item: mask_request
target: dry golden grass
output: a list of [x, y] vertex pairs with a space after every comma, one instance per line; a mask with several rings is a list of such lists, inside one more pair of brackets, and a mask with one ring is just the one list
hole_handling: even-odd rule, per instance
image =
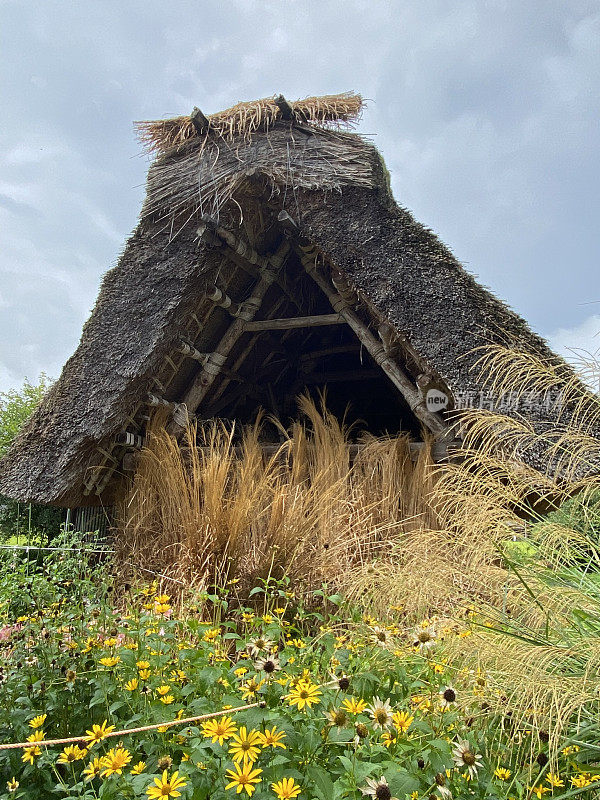
[[310, 400], [301, 397], [300, 405], [306, 421], [295, 423], [274, 455], [265, 456], [259, 441], [261, 422], [244, 431], [240, 447], [233, 447], [233, 430], [215, 421], [198, 431], [190, 427], [183, 448], [158, 423], [151, 430], [149, 446], [142, 452], [138, 471], [122, 510], [122, 533], [118, 538], [118, 559], [123, 566], [128, 562], [184, 580], [187, 585], [201, 585], [234, 577], [242, 579], [241, 590], [251, 588], [268, 575], [288, 576], [296, 590], [309, 590], [325, 582], [339, 587], [348, 585], [344, 576], [371, 561], [380, 551], [388, 551], [401, 532], [431, 521], [427, 507], [428, 484], [423, 478], [432, 464], [428, 448], [414, 466], [407, 438], [367, 439], [358, 457], [351, 462], [349, 432], [327, 410], [318, 411]]
[[[242, 102], [230, 108], [208, 116], [210, 124], [209, 133], [230, 140], [239, 136], [248, 137], [258, 130], [267, 130], [283, 117], [273, 97], [247, 102]], [[358, 120], [364, 104], [360, 95], [350, 92], [340, 94], [316, 97], [310, 97], [290, 103], [294, 121], [326, 126], [331, 125], [350, 125]], [[149, 151], [162, 152], [185, 145], [189, 140], [200, 136], [189, 116], [181, 116], [175, 118], [151, 121], [140, 121], [135, 123], [139, 139]]]

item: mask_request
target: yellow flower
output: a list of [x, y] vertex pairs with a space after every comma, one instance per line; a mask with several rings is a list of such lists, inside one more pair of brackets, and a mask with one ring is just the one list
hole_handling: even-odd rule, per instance
[[233, 735], [229, 750], [234, 762], [238, 763], [243, 760], [244, 764], [256, 761], [260, 752], [261, 739], [261, 735], [257, 730], [252, 730], [248, 732], [245, 726], [241, 726], [238, 732]]
[[179, 797], [182, 793], [177, 790], [183, 788], [188, 784], [185, 780], [179, 776], [178, 770], [174, 772], [170, 779], [168, 776], [168, 772], [165, 770], [162, 775], [162, 778], [154, 778], [155, 786], [150, 786], [146, 791], [147, 796], [152, 799], [158, 799], [166, 797]]
[[511, 771], [505, 768], [499, 767], [494, 770], [494, 776], [498, 778], [503, 781], [505, 781], [509, 779], [511, 775]]
[[571, 778], [571, 783], [574, 787], [579, 788], [584, 788], [589, 785], [593, 782], [584, 774], [582, 774]]
[[136, 662], [136, 665], [140, 670], [145, 669], [149, 669], [150, 667], [150, 663], [146, 661], [142, 660]]
[[410, 727], [414, 719], [414, 716], [412, 716], [406, 712], [401, 711], [393, 713], [392, 718], [393, 723], [399, 732], [406, 733]]
[[173, 695], [168, 695], [160, 697], [160, 701], [165, 704], [168, 705], [173, 703], [175, 699]]
[[14, 777], [8, 781], [7, 782], [7, 790], [11, 793], [15, 792], [18, 788], [20, 784]]
[[570, 755], [580, 751], [580, 747], [577, 745], [566, 746], [561, 752], [565, 755]]
[[169, 693], [171, 687], [168, 685], [161, 685], [156, 690], [160, 696], [163, 696]]
[[44, 723], [47, 717], [46, 713], [35, 717], [28, 722], [29, 726], [34, 729], [40, 728]]
[[111, 637], [112, 638], [107, 638], [104, 642], [104, 646], [109, 648], [113, 647], [117, 644], [117, 640], [115, 638]]
[[248, 623], [254, 621], [255, 617], [254, 613], [248, 612], [244, 612], [243, 614], [242, 612], [242, 617], [243, 621]]
[[242, 693], [242, 698], [245, 699], [253, 698], [263, 685], [265, 682], [265, 680], [257, 681], [254, 677], [248, 681], [240, 685], [240, 690]]
[[100, 776], [103, 768], [103, 757], [96, 757], [91, 760], [87, 767], [83, 770], [83, 774], [86, 776], [85, 781], [88, 782], [95, 778]]
[[290, 693], [287, 697], [290, 706], [296, 705], [299, 710], [303, 710], [306, 705], [310, 709], [312, 705], [320, 703], [320, 697], [321, 693], [317, 685], [308, 682], [300, 681], [297, 685]]
[[367, 705], [365, 701], [361, 699], [357, 699], [354, 697], [350, 697], [344, 699], [341, 704], [345, 711], [351, 714], [360, 714], [366, 709]]
[[207, 738], [211, 738], [213, 743], [218, 741], [221, 746], [224, 741], [232, 737], [236, 732], [237, 729], [231, 718], [226, 716], [219, 719], [211, 719], [201, 723], [203, 735]]
[[163, 595], [158, 595], [154, 598], [156, 603], [163, 604], [168, 604], [170, 601], [170, 597], [169, 595], [161, 594]]
[[87, 735], [86, 740], [89, 744], [91, 746], [105, 739], [111, 731], [112, 732], [116, 727], [113, 725], [107, 727], [107, 719], [101, 725], [93, 724], [91, 730], [86, 730]]
[[58, 757], [57, 762], [62, 764], [75, 762], [84, 758], [87, 752], [84, 748], [83, 750], [77, 745], [72, 745], [64, 748], [62, 752]]
[[136, 690], [138, 687], [139, 683], [137, 678], [135, 678], [130, 680], [125, 683], [124, 688], [128, 691], [132, 692]]
[[552, 772], [548, 772], [546, 779], [547, 783], [552, 787], [565, 787], [564, 781], [563, 781], [558, 774]]
[[148, 680], [152, 672], [148, 669], [140, 669], [139, 672], [139, 676], [141, 680]]
[[214, 642], [220, 633], [220, 629], [216, 628], [206, 630], [203, 636], [203, 640], [206, 642]]
[[241, 677], [248, 672], [248, 668], [244, 667], [240, 667], [236, 669], [235, 668], [234, 673], [237, 677]]
[[156, 605], [155, 603], [154, 609], [155, 613], [159, 614], [166, 614], [170, 609], [171, 608], [169, 604], [161, 604], [157, 603]]
[[131, 760], [131, 756], [128, 750], [118, 747], [109, 750], [107, 754], [102, 759], [102, 765], [103, 769], [102, 774], [104, 777], [108, 777], [114, 774], [122, 774], [123, 769]]
[[286, 746], [281, 741], [286, 735], [284, 731], [277, 731], [275, 725], [270, 731], [267, 727], [263, 733], [259, 733], [261, 746], [264, 748], [271, 746], [275, 748], [280, 747], [286, 750]]
[[225, 788], [228, 789], [235, 787], [238, 794], [245, 790], [249, 797], [252, 795], [256, 788], [255, 784], [259, 784], [261, 779], [258, 776], [262, 773], [262, 769], [258, 768], [253, 769], [253, 765], [244, 763], [243, 767], [238, 763], [234, 765], [234, 770], [226, 770], [227, 777], [230, 781]]
[[382, 736], [382, 741], [385, 747], [389, 748], [398, 742], [398, 738], [396, 733], [392, 733], [385, 731]]
[[299, 785], [295, 783], [294, 778], [284, 778], [279, 781], [271, 784], [273, 791], [279, 800], [291, 800], [299, 795], [301, 789]]
[[543, 797], [544, 794], [550, 792], [550, 788], [546, 787], [541, 784], [537, 786], [529, 787], [530, 791], [537, 796], [538, 800]]
[[104, 657], [100, 659], [100, 664], [110, 669], [114, 667], [121, 661], [120, 657], [116, 656], [112, 656], [110, 657]]

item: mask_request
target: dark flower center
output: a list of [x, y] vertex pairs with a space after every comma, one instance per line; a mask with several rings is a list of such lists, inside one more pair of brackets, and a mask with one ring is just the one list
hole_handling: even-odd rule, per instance
[[274, 672], [276, 667], [275, 663], [271, 660], [266, 660], [263, 666], [263, 670], [267, 673], [271, 673]]
[[349, 678], [344, 676], [345, 677], [341, 677], [338, 681], [338, 686], [340, 690], [345, 691], [349, 688], [350, 682]]
[[361, 738], [365, 738], [368, 734], [368, 730], [366, 726], [362, 723], [358, 723], [356, 726], [356, 731], [357, 735]]
[[375, 719], [377, 723], [381, 724], [386, 723], [388, 719], [388, 715], [386, 711], [383, 709], [378, 709], [375, 713]]
[[443, 693], [443, 698], [448, 702], [454, 702], [456, 699], [456, 692], [451, 688], [447, 688]]
[[471, 766], [475, 764], [476, 760], [475, 756], [472, 752], [468, 750], [464, 752], [462, 757], [464, 762], [467, 766]]
[[389, 786], [383, 784], [379, 784], [375, 791], [375, 797], [379, 800], [391, 800], [391, 792]]

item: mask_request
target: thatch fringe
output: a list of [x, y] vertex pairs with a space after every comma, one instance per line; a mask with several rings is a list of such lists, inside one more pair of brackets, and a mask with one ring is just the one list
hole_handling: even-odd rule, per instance
[[[210, 132], [230, 140], [239, 136], [248, 137], [258, 130], [268, 130], [278, 121], [283, 119], [282, 112], [274, 97], [248, 102], [242, 102], [228, 109], [208, 116]], [[357, 122], [364, 105], [361, 95], [351, 92], [308, 98], [288, 103], [292, 110], [292, 121], [325, 126], [349, 127]], [[190, 116], [181, 116], [169, 119], [150, 121], [139, 121], [134, 123], [139, 138], [148, 151], [159, 153], [185, 145], [190, 139], [200, 136]]]

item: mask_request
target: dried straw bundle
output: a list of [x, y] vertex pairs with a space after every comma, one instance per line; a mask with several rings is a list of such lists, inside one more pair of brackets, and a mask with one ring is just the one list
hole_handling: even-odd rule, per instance
[[[238, 136], [249, 137], [257, 130], [269, 130], [278, 121], [284, 118], [281, 109], [273, 97], [249, 102], [242, 102], [228, 109], [208, 116], [210, 125], [208, 132], [231, 141]], [[291, 116], [293, 121], [323, 126], [350, 126], [358, 120], [364, 104], [362, 97], [358, 94], [350, 92], [340, 94], [306, 98], [289, 104], [292, 110]], [[189, 116], [182, 116], [164, 120], [142, 121], [134, 123], [138, 136], [148, 151], [160, 153], [183, 146], [191, 139], [201, 136]]]

